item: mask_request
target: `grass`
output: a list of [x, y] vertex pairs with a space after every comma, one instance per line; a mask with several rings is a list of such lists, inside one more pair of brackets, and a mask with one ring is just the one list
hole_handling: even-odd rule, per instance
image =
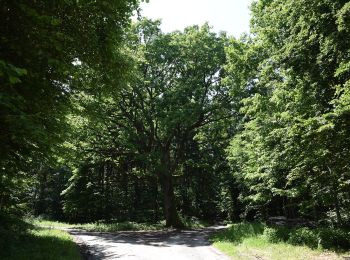
[[211, 226], [210, 225], [210, 223], [204, 220], [196, 219], [198, 218], [183, 217], [182, 220], [185, 226], [185, 228], [190, 229], [197, 229], [207, 227]]
[[7, 217], [6, 218], [2, 217], [1, 220], [2, 220], [0, 230], [0, 259], [5, 260], [25, 260], [23, 259], [39, 260], [43, 259], [50, 260], [76, 260], [81, 258], [78, 248], [74, 242], [72, 237], [66, 232], [59, 230], [37, 227], [34, 226], [17, 219], [11, 219]]
[[[157, 223], [140, 223], [128, 221], [122, 222], [117, 222], [107, 223], [99, 222], [80, 224], [71, 224], [62, 222], [52, 221], [40, 219], [32, 219], [28, 222], [38, 226], [45, 227], [49, 227], [56, 228], [54, 227], [66, 228], [70, 228], [81, 229], [89, 231], [104, 232], [131, 231], [147, 231], [166, 230], [165, 221], [161, 221]], [[207, 223], [202, 221], [190, 219], [183, 219], [185, 225], [187, 229], [201, 228], [209, 225]]]
[[153, 224], [145, 223], [128, 222], [114, 223], [100, 223], [96, 222], [98, 223], [94, 223], [82, 224], [74, 227], [76, 228], [83, 229], [88, 231], [107, 232], [128, 231], [145, 231], [160, 230], [165, 229], [165, 228], [164, 224], [160, 223]]
[[72, 224], [61, 222], [45, 220], [38, 219], [34, 219], [29, 222], [37, 226], [45, 227], [58, 228], [56, 227], [63, 228], [69, 228], [80, 229], [88, 231], [105, 232], [130, 231], [142, 231], [161, 230], [166, 228], [163, 222], [152, 224], [148, 223], [144, 223], [128, 222], [130, 221], [123, 222], [107, 223], [99, 222], [80, 224]]
[[38, 219], [34, 218], [35, 219], [29, 218], [31, 219], [26, 219], [26, 223], [27, 222], [34, 225], [42, 227], [48, 227], [53, 228], [51, 227], [73, 228], [77, 226], [77, 224], [71, 224], [63, 222], [47, 220], [42, 219]]
[[277, 260], [288, 259], [292, 260], [313, 259], [333, 260], [338, 259], [344, 259], [341, 254], [334, 251], [326, 251], [320, 247], [316, 248], [313, 248], [302, 243], [300, 245], [294, 244], [286, 237], [286, 234], [293, 238], [297, 232], [294, 230], [289, 230], [289, 233], [285, 232], [280, 232], [281, 236], [287, 238], [284, 242], [283, 239], [276, 239], [276, 236], [271, 236], [271, 233], [275, 235], [281, 230], [273, 229], [277, 232], [271, 232], [271, 228], [266, 227], [264, 224], [258, 223], [240, 223], [238, 224], [234, 224], [228, 229], [222, 232], [215, 234], [211, 237], [211, 241], [215, 247], [236, 259], [270, 259]]
[[[240, 223], [231, 225], [227, 230], [213, 235], [210, 239], [214, 246], [236, 259], [261, 259], [282, 260], [314, 259], [331, 260], [342, 259], [345, 254], [350, 255], [344, 251], [350, 244], [350, 239], [348, 231], [343, 230], [323, 229], [310, 229], [306, 228], [292, 229], [272, 227], [268, 227], [261, 223]], [[0, 217], [0, 259], [10, 260], [31, 259], [46, 259], [50, 260], [59, 259], [65, 259], [70, 260], [81, 259], [77, 248], [71, 236], [67, 233], [61, 230], [51, 229], [57, 227], [76, 228], [90, 231], [107, 232], [112, 232], [126, 230], [136, 231], [141, 230], [160, 230], [165, 229], [164, 221], [155, 224], [131, 222], [111, 223], [103, 223], [73, 224], [37, 219], [33, 219], [27, 222], [10, 219], [4, 219]], [[199, 221], [187, 219], [185, 223], [188, 228], [200, 228], [208, 224]], [[331, 249], [330, 251], [323, 250], [324, 248]]]

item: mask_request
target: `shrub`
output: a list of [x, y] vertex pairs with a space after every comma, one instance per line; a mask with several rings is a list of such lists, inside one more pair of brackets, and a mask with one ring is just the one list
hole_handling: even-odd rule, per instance
[[280, 237], [279, 239], [277, 229], [273, 228], [266, 227], [264, 230], [263, 236], [264, 236], [266, 240], [270, 242], [275, 243], [280, 241]]
[[234, 224], [228, 229], [212, 236], [212, 241], [230, 242], [234, 244], [240, 244], [245, 238], [256, 237], [260, 237], [271, 243], [285, 242], [294, 245], [304, 245], [314, 249], [317, 248], [328, 249], [337, 251], [350, 249], [350, 230], [327, 228], [309, 228], [307, 227], [295, 228], [276, 226], [267, 226], [261, 223], [241, 223], [237, 224]]
[[319, 238], [319, 244], [322, 248], [329, 249], [350, 249], [350, 232], [348, 232], [344, 230], [337, 229], [323, 228], [325, 229], [320, 229], [318, 230]]
[[315, 232], [315, 231], [305, 227], [303, 228], [296, 229], [292, 231], [291, 232], [289, 236], [288, 242], [294, 245], [305, 245], [311, 248], [317, 248], [319, 244], [319, 238], [317, 232]]
[[263, 235], [268, 242], [274, 243], [287, 241], [289, 237], [290, 231], [291, 230], [285, 227], [266, 227], [264, 230], [264, 231]]
[[217, 233], [212, 236], [211, 239], [213, 241], [230, 242], [234, 244], [238, 244], [242, 242], [245, 238], [259, 236], [263, 234], [265, 226], [263, 224], [259, 223], [236, 223], [238, 224], [234, 224], [226, 230], [222, 232]]

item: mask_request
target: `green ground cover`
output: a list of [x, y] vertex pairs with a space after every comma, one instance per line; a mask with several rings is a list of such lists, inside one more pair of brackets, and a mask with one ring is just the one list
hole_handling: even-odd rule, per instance
[[35, 226], [18, 219], [5, 217], [1, 217], [0, 234], [0, 259], [5, 260], [22, 260], [26, 259], [37, 260], [76, 260], [81, 258], [78, 248], [74, 242], [72, 237], [65, 231]]
[[329, 260], [338, 259], [343, 259], [344, 255], [350, 255], [347, 251], [350, 247], [350, 237], [348, 232], [343, 230], [337, 230], [328, 228], [318, 229], [301, 228], [297, 229], [270, 227], [260, 223], [240, 223], [231, 225], [227, 230], [217, 233], [211, 237], [211, 241], [216, 248], [235, 258], [242, 259], [274, 259], [272, 260], [287, 259], [295, 260], [302, 259], [325, 259]]
[[[42, 227], [49, 227], [56, 228], [54, 227], [65, 228], [70, 228], [81, 229], [89, 231], [104, 232], [131, 231], [142, 231], [163, 230], [167, 229], [165, 225], [165, 221], [161, 221], [157, 223], [140, 223], [128, 221], [122, 222], [109, 222], [111, 223], [103, 222], [99, 222], [79, 224], [73, 224], [55, 221], [46, 220], [42, 219], [29, 219], [28, 222], [34, 225]], [[187, 229], [202, 228], [209, 225], [209, 224], [203, 221], [196, 220], [190, 219], [182, 219]]]

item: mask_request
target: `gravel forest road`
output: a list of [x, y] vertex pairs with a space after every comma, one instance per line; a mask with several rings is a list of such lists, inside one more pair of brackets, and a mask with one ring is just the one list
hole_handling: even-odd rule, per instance
[[178, 230], [164, 231], [144, 231], [140, 232], [134, 231], [110, 233], [100, 232], [90, 232], [79, 230], [75, 230], [71, 229], [67, 230], [70, 234], [74, 236], [78, 244], [85, 249], [85, 259], [93, 260], [108, 259], [143, 260], [228, 260], [230, 258], [211, 246], [207, 238], [211, 233], [223, 228], [218, 226], [203, 229], [176, 231]]

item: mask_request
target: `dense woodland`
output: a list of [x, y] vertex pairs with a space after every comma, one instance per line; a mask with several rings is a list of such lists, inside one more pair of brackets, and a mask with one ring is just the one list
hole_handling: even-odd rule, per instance
[[160, 30], [160, 21], [153, 21], [138, 15], [137, 21], [131, 21], [132, 13], [139, 9], [137, 0], [79, 1], [24, 1], [0, 0], [0, 208], [1, 214], [32, 215], [72, 222], [115, 221], [157, 222], [164, 219], [167, 226], [182, 227], [184, 218], [194, 218], [213, 222], [217, 221], [266, 220], [270, 217], [302, 218], [321, 226], [350, 226], [350, 2], [345, 0], [259, 0], [252, 3], [251, 34], [236, 39], [223, 33], [215, 33], [208, 24], [191, 26], [182, 31], [165, 33]]

